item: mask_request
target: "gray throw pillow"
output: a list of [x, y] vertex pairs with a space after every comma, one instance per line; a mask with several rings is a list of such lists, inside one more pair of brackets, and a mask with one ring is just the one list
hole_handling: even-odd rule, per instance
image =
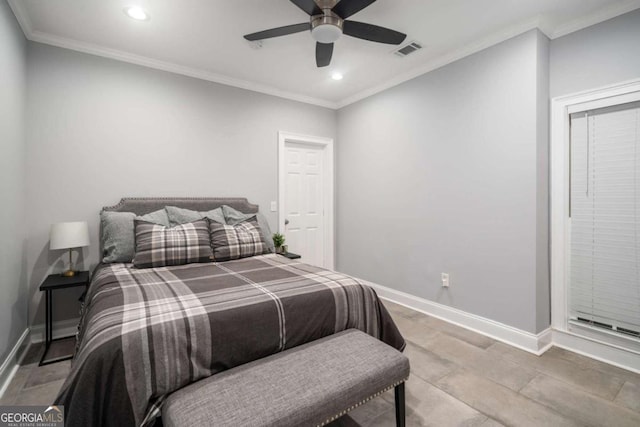
[[[102, 262], [106, 263], [123, 262], [129, 263], [133, 260], [135, 249], [134, 220], [137, 216], [131, 212], [117, 212], [101, 211], [102, 239], [103, 257]], [[146, 221], [161, 224], [159, 225], [169, 226], [169, 222], [168, 217], [164, 209], [162, 209], [136, 218]]]
[[169, 221], [172, 226], [179, 225], [195, 221], [204, 218], [208, 218], [222, 224], [226, 224], [222, 208], [218, 208], [205, 212], [197, 211], [170, 206], [166, 206], [165, 208], [168, 215]]
[[168, 227], [170, 226], [170, 222], [166, 209], [162, 209], [140, 216], [136, 217], [136, 219], [161, 225]]
[[134, 234], [133, 234], [135, 214], [130, 212], [116, 212], [104, 211], [100, 213], [101, 219], [103, 256], [102, 262], [106, 263], [123, 262], [131, 262], [134, 254]]
[[234, 225], [252, 218], [255, 217], [259, 226], [265, 243], [269, 252], [274, 252], [275, 248], [273, 241], [272, 234], [269, 224], [265, 216], [260, 213], [255, 213], [245, 214], [227, 205], [223, 205], [222, 209], [226, 223], [230, 225]]

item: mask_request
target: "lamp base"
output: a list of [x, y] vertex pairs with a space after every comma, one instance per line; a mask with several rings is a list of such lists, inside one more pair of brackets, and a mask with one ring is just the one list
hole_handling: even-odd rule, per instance
[[72, 248], [69, 248], [69, 269], [60, 274], [62, 275], [60, 276], [67, 277], [74, 277], [76, 273], [73, 270], [72, 252]]

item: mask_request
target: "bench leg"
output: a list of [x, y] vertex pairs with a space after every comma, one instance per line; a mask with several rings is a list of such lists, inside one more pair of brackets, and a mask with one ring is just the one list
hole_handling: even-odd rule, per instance
[[394, 391], [395, 395], [395, 403], [396, 423], [396, 427], [405, 427], [405, 387], [404, 382], [395, 387]]

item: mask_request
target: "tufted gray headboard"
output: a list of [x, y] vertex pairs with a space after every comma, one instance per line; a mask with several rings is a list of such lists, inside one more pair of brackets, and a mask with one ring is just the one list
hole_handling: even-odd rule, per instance
[[[119, 203], [113, 206], [103, 207], [101, 211], [128, 212], [132, 212], [139, 216], [164, 208], [166, 206], [175, 206], [181, 208], [199, 211], [208, 211], [214, 209], [223, 205], [227, 205], [244, 213], [257, 213], [259, 210], [259, 206], [248, 202], [246, 198], [205, 197], [140, 197], [138, 198], [122, 198]], [[100, 222], [99, 238], [100, 246], [100, 259], [102, 259], [103, 248], [102, 245], [102, 222]]]
[[132, 212], [140, 216], [163, 208], [166, 206], [174, 206], [182, 208], [200, 211], [208, 211], [214, 209], [223, 205], [227, 205], [244, 213], [257, 213], [260, 206], [249, 203], [246, 198], [202, 197], [203, 198], [193, 197], [150, 197], [146, 198], [142, 197], [140, 198], [122, 198], [119, 203], [113, 206], [103, 207], [101, 211]]

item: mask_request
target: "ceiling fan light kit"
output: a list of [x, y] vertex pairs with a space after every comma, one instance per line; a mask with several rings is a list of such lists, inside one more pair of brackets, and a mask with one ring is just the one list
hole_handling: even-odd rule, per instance
[[245, 35], [244, 38], [253, 42], [262, 40], [310, 30], [312, 38], [316, 41], [316, 63], [319, 68], [330, 65], [333, 50], [333, 44], [344, 34], [353, 37], [380, 43], [399, 45], [405, 40], [406, 34], [371, 24], [346, 20], [351, 16], [375, 2], [377, 0], [289, 0], [310, 16], [310, 22], [275, 28]]
[[343, 20], [329, 10], [330, 15], [325, 14], [321, 15], [312, 16], [311, 27], [311, 35], [318, 43], [333, 43], [339, 39], [343, 32]]

